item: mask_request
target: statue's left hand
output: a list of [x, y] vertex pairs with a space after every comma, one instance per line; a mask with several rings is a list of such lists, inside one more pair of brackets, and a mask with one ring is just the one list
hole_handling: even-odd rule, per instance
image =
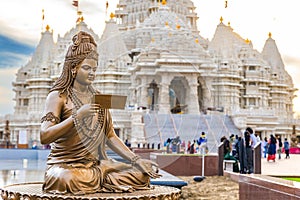
[[145, 173], [151, 177], [152, 178], [157, 178], [161, 177], [161, 174], [158, 173], [158, 165], [154, 162], [150, 160], [144, 159], [138, 159], [135, 164], [135, 165], [141, 172]]

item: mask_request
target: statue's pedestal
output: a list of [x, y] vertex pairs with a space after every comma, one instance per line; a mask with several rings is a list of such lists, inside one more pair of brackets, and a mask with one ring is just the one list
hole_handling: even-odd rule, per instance
[[144, 199], [163, 200], [170, 199], [174, 200], [178, 200], [181, 194], [181, 190], [172, 187], [164, 186], [153, 186], [153, 189], [147, 190], [142, 190], [136, 191], [132, 193], [99, 193], [83, 195], [57, 195], [45, 193], [42, 190], [42, 183], [26, 183], [22, 184], [17, 184], [6, 186], [0, 189], [1, 193], [2, 200], [109, 200], [117, 200]]

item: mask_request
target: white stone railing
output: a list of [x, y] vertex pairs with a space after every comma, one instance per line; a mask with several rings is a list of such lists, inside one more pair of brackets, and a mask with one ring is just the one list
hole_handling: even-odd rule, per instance
[[275, 114], [275, 111], [272, 109], [253, 109], [249, 108], [251, 109], [241, 109], [232, 111], [232, 115], [239, 115], [256, 116], [271, 116]]

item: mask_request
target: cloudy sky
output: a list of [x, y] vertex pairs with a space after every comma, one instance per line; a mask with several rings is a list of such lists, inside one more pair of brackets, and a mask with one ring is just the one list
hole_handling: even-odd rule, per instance
[[[221, 15], [224, 19], [224, 23], [230, 23], [235, 32], [242, 36], [243, 38], [251, 40], [255, 49], [261, 51], [265, 42], [268, 37], [268, 33], [272, 31], [272, 38], [275, 40], [284, 61], [287, 71], [291, 74], [296, 88], [300, 88], [300, 56], [299, 52], [300, 42], [299, 38], [300, 34], [297, 21], [300, 17], [299, 7], [300, 0], [227, 0], [228, 7], [225, 9], [225, 0], [193, 0], [199, 18], [198, 23], [198, 27], [200, 31], [200, 35], [210, 40], [213, 36]], [[42, 28], [49, 24], [55, 35], [59, 34], [63, 35], [75, 25], [76, 18], [76, 9], [72, 4], [72, 0], [3, 0], [0, 10], [0, 115], [8, 114], [13, 112], [14, 101], [13, 100], [14, 94], [12, 90], [12, 82], [18, 69], [27, 63], [39, 41]], [[109, 13], [115, 11], [118, 0], [109, 0], [109, 7], [106, 13], [106, 0], [79, 0], [79, 7], [83, 14], [86, 23], [90, 27], [101, 37], [105, 22], [108, 18]], [[294, 110], [300, 113], [300, 101], [297, 97], [294, 102]], [[42, 21], [42, 12], [43, 8], [45, 17]]]

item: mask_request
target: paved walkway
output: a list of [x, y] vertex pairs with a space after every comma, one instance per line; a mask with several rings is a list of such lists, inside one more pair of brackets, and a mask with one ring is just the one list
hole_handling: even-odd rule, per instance
[[266, 158], [263, 158], [262, 161], [262, 173], [263, 175], [282, 176], [300, 176], [300, 154], [292, 154], [290, 155], [290, 159], [285, 159], [285, 154], [283, 154], [282, 153], [280, 161], [278, 158], [278, 155], [276, 155], [276, 159], [275, 162], [271, 161], [268, 162]]

